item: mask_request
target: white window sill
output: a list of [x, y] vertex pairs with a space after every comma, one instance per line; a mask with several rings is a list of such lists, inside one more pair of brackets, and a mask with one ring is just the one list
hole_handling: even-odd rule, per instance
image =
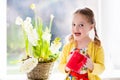
[[[5, 80], [28, 80], [27, 77], [27, 75], [25, 74], [16, 74], [12, 75], [7, 75], [7, 79]], [[64, 80], [65, 75], [64, 75], [60, 73], [55, 73], [57, 74], [51, 75], [49, 80]]]
[[[110, 71], [105, 71], [101, 76], [103, 79], [110, 78], [120, 78], [120, 70], [108, 70]], [[120, 80], [120, 79], [119, 79], [119, 80]]]
[[[109, 71], [109, 72], [105, 72], [101, 75], [102, 80], [115, 80], [114, 78], [116, 78], [116, 80], [119, 80], [120, 79], [120, 71], [117, 70], [117, 71]], [[26, 74], [11, 74], [11, 75], [7, 75], [7, 79], [6, 80], [29, 80], [27, 79], [27, 75]], [[61, 73], [55, 73], [55, 74], [51, 74], [50, 79], [49, 80], [64, 80], [65, 76], [64, 74], [61, 74]], [[119, 78], [119, 79], [118, 78]], [[3, 79], [2, 79], [3, 80]]]
[[[120, 76], [120, 70], [113, 70], [109, 69], [111, 70], [105, 70], [103, 74], [99, 76], [103, 79], [101, 80], [115, 80], [115, 79], [112, 78], [119, 78], [119, 79], [116, 79], [119, 80], [120, 80]], [[25, 74], [19, 74], [13, 73], [15, 74], [8, 73], [10, 74], [6, 75], [7, 77], [6, 78], [8, 79], [0, 79], [1, 80], [28, 80], [27, 77], [27, 75]], [[50, 75], [50, 79], [48, 80], [64, 80], [64, 79], [66, 75], [59, 72], [55, 72]], [[9, 67], [8, 70], [8, 72], [12, 72], [11, 71], [13, 72], [13, 70], [12, 71], [13, 66], [12, 68]], [[19, 70], [17, 69], [15, 69], [14, 67], [15, 70]], [[10, 70], [9, 69], [10, 68]]]

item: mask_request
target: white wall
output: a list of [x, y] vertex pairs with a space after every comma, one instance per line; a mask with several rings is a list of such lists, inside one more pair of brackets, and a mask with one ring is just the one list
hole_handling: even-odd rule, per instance
[[5, 79], [6, 71], [6, 0], [0, 0], [0, 80], [3, 79], [1, 80]]
[[[106, 69], [107, 72], [111, 72], [109, 74], [113, 73], [112, 71], [116, 69], [117, 71], [120, 70], [120, 50], [119, 52], [120, 48], [120, 34], [119, 36], [120, 32], [120, 0], [102, 0], [101, 3], [101, 30], [103, 42], [104, 47], [105, 51]], [[120, 76], [120, 73], [118, 73], [119, 74]], [[115, 74], [114, 76], [116, 76]]]
[[101, 25], [103, 40], [105, 48], [106, 53], [107, 52], [106, 54], [111, 54], [111, 58], [113, 58], [114, 56], [114, 62], [115, 60], [115, 59], [119, 59], [120, 60], [118, 57], [120, 56], [120, 51], [119, 53], [120, 46], [119, 48], [120, 42], [120, 36], [119, 38], [120, 30], [120, 11], [119, 7], [120, 9], [120, 3], [119, 5], [120, 1], [118, 0], [103, 0], [101, 4], [101, 18], [102, 16], [101, 21], [102, 24]]

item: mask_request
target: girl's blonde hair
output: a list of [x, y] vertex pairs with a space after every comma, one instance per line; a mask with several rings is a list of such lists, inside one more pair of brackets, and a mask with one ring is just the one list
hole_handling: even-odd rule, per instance
[[[76, 10], [74, 14], [80, 14], [84, 15], [87, 19], [88, 22], [95, 25], [96, 23], [95, 24], [94, 14], [92, 10], [88, 8], [84, 8], [82, 9], [78, 9], [77, 12]], [[101, 45], [101, 41], [99, 39], [96, 28], [94, 25], [94, 32], [95, 34], [94, 39], [94, 43], [98, 45], [99, 47]], [[69, 40], [70, 42], [74, 40], [74, 38], [72, 34], [69, 38]]]

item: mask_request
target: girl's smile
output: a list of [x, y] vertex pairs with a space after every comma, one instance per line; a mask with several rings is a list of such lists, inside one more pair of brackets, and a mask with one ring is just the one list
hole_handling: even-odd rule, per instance
[[78, 38], [81, 34], [81, 32], [76, 32], [73, 34], [77, 37], [78, 35]]

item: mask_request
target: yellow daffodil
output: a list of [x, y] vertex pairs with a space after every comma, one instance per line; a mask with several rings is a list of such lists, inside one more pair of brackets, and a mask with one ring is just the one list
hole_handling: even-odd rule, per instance
[[36, 7], [34, 3], [33, 2], [30, 6], [30, 7], [33, 11]]

